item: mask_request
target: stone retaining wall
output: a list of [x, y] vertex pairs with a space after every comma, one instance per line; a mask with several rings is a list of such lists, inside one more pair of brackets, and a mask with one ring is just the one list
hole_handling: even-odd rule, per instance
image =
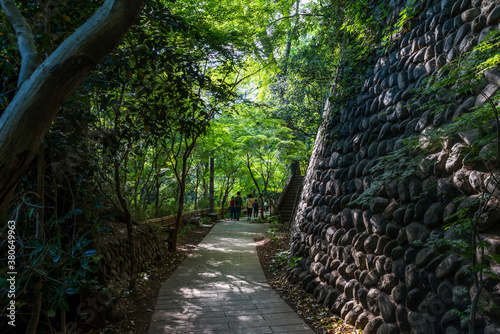
[[[300, 282], [305, 289], [349, 323], [363, 329], [365, 334], [378, 333], [456, 333], [467, 332], [468, 323], [461, 320], [452, 310], [466, 311], [473, 293], [471, 278], [466, 271], [466, 261], [444, 249], [417, 247], [414, 242], [427, 240], [432, 235], [458, 240], [458, 234], [454, 229], [445, 230], [442, 221], [483, 192], [492, 191], [488, 183], [488, 166], [481, 162], [467, 163], [457, 153], [460, 147], [475, 139], [473, 134], [460, 134], [455, 141], [447, 142], [439, 152], [434, 152], [436, 163], [423, 173], [402, 180], [390, 182], [380, 189], [371, 206], [348, 204], [370, 186], [373, 175], [370, 169], [378, 157], [387, 155], [400, 145], [402, 139], [442, 125], [486, 101], [482, 95], [454, 96], [455, 105], [442, 114], [434, 115], [428, 111], [423, 112], [411, 105], [412, 100], [423, 106], [427, 99], [412, 92], [412, 88], [421, 86], [424, 78], [479, 43], [490, 31], [498, 29], [500, 18], [500, 1], [496, 0], [420, 1], [421, 16], [414, 28], [400, 36], [392, 50], [377, 57], [373, 68], [369, 70], [360, 94], [339, 116], [329, 115], [329, 105], [315, 144], [291, 238], [292, 257], [302, 257], [300, 264], [290, 275], [290, 281]], [[480, 297], [486, 308], [476, 319], [477, 332], [499, 333], [500, 310], [492, 305], [500, 306], [500, 283], [486, 278], [485, 292]], [[489, 251], [500, 254], [498, 232], [500, 217], [498, 202], [493, 201], [482, 219], [482, 233], [493, 245]], [[483, 90], [489, 97], [499, 89], [500, 72], [491, 71], [486, 74], [490, 82]], [[397, 14], [406, 6], [406, 1], [391, 1]], [[500, 264], [492, 263], [493, 270], [500, 272]], [[429, 195], [421, 198], [423, 189], [427, 189]]]
[[[130, 276], [130, 260], [128, 254], [128, 237], [125, 229], [123, 232], [113, 236], [108, 239], [104, 239], [97, 242], [95, 247], [98, 254], [103, 256], [99, 264], [99, 274], [108, 279], [114, 279]], [[157, 260], [166, 255], [167, 251], [167, 243], [155, 232], [154, 228], [148, 225], [140, 225], [135, 227], [134, 236], [136, 244], [137, 271], [138, 273], [147, 271], [152, 264]]]

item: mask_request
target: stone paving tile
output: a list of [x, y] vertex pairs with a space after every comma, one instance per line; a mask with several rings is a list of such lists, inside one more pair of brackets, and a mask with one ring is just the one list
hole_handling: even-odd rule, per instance
[[243, 222], [219, 222], [192, 253], [170, 277], [161, 289], [148, 334], [195, 333], [254, 334], [277, 333], [314, 333], [272, 289], [268, 286], [256, 252], [254, 238], [262, 235], [270, 226], [266, 224], [251, 224]]
[[186, 333], [206, 333], [210, 332], [215, 333], [220, 333], [224, 330], [230, 329], [227, 323], [211, 324], [204, 324], [202, 323], [194, 324], [184, 321], [177, 321], [179, 322], [170, 321], [166, 322], [162, 321], [155, 321], [151, 323], [148, 334], [163, 334]]
[[275, 326], [271, 326], [273, 333], [284, 333], [289, 334], [293, 333], [295, 334], [302, 333], [306, 334], [307, 333], [312, 333], [310, 327], [305, 324], [299, 324], [297, 325], [289, 325]]

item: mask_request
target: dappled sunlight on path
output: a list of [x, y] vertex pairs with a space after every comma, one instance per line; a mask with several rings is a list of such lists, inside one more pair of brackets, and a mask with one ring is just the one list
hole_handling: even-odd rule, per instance
[[161, 288], [149, 331], [150, 334], [167, 333], [314, 333], [268, 285], [260, 264], [253, 239], [263, 236], [270, 224], [251, 224], [245, 221], [217, 222], [211, 231], [193, 252], [171, 276]]

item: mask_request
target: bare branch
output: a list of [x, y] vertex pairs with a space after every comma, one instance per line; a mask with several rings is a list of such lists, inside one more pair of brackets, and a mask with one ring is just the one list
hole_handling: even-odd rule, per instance
[[20, 87], [34, 72], [39, 64], [40, 60], [37, 53], [32, 32], [28, 24], [20, 12], [13, 0], [0, 0], [0, 3], [7, 18], [11, 24], [17, 37], [18, 49], [22, 59], [20, 73], [18, 79], [18, 87]]

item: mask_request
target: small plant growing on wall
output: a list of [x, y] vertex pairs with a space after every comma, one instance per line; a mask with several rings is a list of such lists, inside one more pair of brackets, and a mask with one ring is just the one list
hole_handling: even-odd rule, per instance
[[[457, 311], [461, 317], [468, 320], [469, 333], [475, 333], [476, 314], [479, 307], [478, 303], [487, 278], [498, 279], [499, 277], [491, 268], [491, 263], [500, 261], [500, 256], [486, 252], [491, 245], [479, 234], [488, 228], [485, 224], [485, 217], [493, 210], [499, 210], [500, 160], [500, 121], [498, 107], [500, 100], [500, 92], [487, 83], [498, 76], [496, 69], [500, 63], [500, 39], [499, 32], [493, 32], [476, 47], [457, 56], [424, 81], [423, 85], [414, 91], [418, 97], [427, 97], [428, 102], [422, 105], [422, 111], [431, 114], [437, 122], [437, 127], [427, 127], [417, 135], [410, 136], [398, 142], [392, 154], [379, 158], [371, 171], [376, 176], [369, 187], [352, 203], [368, 207], [383, 187], [393, 181], [401, 181], [417, 175], [428, 179], [435, 172], [433, 167], [440, 161], [439, 151], [461, 157], [462, 165], [481, 165], [485, 168], [484, 181], [476, 190], [479, 194], [472, 196], [455, 198], [458, 208], [456, 212], [447, 216], [444, 223], [444, 230], [453, 229], [460, 237], [454, 240], [445, 238], [441, 235], [433, 235], [427, 242], [416, 242], [415, 245], [441, 249], [445, 248], [466, 260], [465, 272], [473, 281], [470, 304], [464, 311]], [[466, 110], [462, 101], [470, 94], [474, 100]], [[459, 137], [465, 144], [452, 145]], [[429, 189], [424, 189], [423, 196], [427, 195], [427, 190], [434, 189], [436, 185], [430, 185]], [[462, 107], [457, 107], [457, 100], [462, 102]]]

